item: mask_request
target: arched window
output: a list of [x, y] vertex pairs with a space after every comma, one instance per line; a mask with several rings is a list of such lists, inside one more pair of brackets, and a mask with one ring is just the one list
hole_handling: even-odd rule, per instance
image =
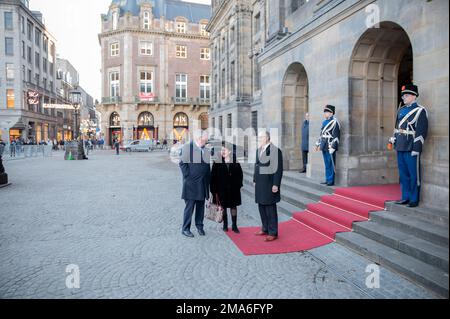
[[140, 114], [138, 118], [138, 126], [143, 127], [153, 127], [154, 125], [154, 119], [153, 115], [149, 112], [144, 112]]
[[110, 121], [110, 126], [113, 127], [120, 127], [121, 123], [120, 117], [118, 113], [116, 112], [115, 112], [111, 114]]
[[174, 120], [174, 127], [181, 127], [188, 128], [189, 126], [189, 121], [188, 116], [184, 113], [179, 113], [175, 115]]

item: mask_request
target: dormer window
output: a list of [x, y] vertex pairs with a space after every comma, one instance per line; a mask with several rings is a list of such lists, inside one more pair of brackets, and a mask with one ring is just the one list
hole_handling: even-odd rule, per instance
[[201, 25], [200, 23], [200, 32], [202, 36], [209, 36], [209, 32], [207, 32], [206, 27], [207, 29], [207, 24], [202, 23]]
[[143, 15], [143, 29], [147, 30], [150, 29], [151, 22], [150, 17], [150, 12], [146, 11], [145, 11]]
[[181, 21], [177, 21], [176, 24], [176, 32], [179, 33], [186, 33], [186, 22]]
[[112, 30], [117, 30], [118, 26], [118, 18], [119, 18], [117, 10], [116, 12], [115, 10], [112, 14]]

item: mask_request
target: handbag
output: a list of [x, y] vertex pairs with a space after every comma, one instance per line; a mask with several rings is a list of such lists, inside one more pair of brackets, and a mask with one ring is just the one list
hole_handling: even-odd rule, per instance
[[216, 195], [216, 200], [217, 204], [214, 204], [212, 198], [208, 201], [206, 208], [207, 208], [206, 218], [217, 223], [222, 223], [223, 221], [223, 212], [224, 210], [220, 203], [218, 195]]

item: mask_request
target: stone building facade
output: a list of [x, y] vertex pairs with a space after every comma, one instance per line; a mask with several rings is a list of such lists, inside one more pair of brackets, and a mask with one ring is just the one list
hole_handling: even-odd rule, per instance
[[[58, 120], [56, 111], [42, 108], [44, 103], [56, 103], [58, 99], [56, 92], [56, 41], [44, 25], [41, 12], [31, 11], [27, 0], [0, 0], [0, 7], [0, 112], [0, 136], [6, 143], [8, 139], [20, 138], [39, 142], [56, 137], [58, 125], [62, 125]], [[34, 105], [30, 104], [28, 97], [29, 92], [33, 92], [38, 100], [38, 104]]]
[[[409, 1], [367, 0], [279, 0], [239, 1], [235, 2], [251, 8], [252, 25], [259, 24], [264, 36], [261, 51], [251, 40], [252, 49], [260, 53], [256, 59], [261, 68], [261, 103], [253, 93], [241, 120], [237, 119], [236, 124], [243, 128], [251, 127], [252, 123], [248, 105], [255, 103], [259, 127], [279, 129], [278, 143], [284, 151], [287, 169], [295, 170], [301, 166], [301, 125], [306, 112], [311, 113], [310, 149], [314, 144], [320, 130], [323, 106], [327, 104], [336, 105], [338, 118], [341, 123], [343, 131], [337, 163], [338, 183], [343, 186], [394, 183], [398, 182], [396, 154], [386, 149], [387, 140], [393, 133], [395, 116], [400, 100], [399, 92], [402, 84], [413, 82], [419, 86], [421, 92], [419, 103], [427, 107], [429, 112], [430, 130], [422, 157], [423, 169], [422, 199], [426, 206], [448, 210], [449, 196], [449, 131], [448, 121], [449, 99], [449, 74], [448, 1], [442, 0], [429, 1], [413, 0]], [[213, 1], [213, 22], [221, 20], [217, 25], [210, 25], [213, 40], [216, 36], [214, 31], [228, 28], [226, 19], [220, 20], [222, 10], [230, 1]], [[322, 178], [324, 169], [320, 153], [310, 152], [308, 176], [318, 180]], [[249, 70], [253, 63], [250, 58], [244, 63]], [[213, 103], [213, 117], [220, 104]], [[263, 11], [262, 16], [255, 15], [258, 9]], [[259, 72], [253, 72], [253, 79]]]
[[99, 109], [102, 114], [101, 128], [108, 145], [116, 136], [123, 142], [139, 139], [181, 140], [189, 138], [189, 132], [198, 127], [208, 128], [208, 116], [211, 94], [209, 34], [205, 29], [210, 17], [210, 6], [174, 0], [141, 1], [133, 0], [122, 1], [114, 0], [110, 6], [108, 14], [102, 16], [102, 32], [99, 36], [102, 53], [102, 101]]

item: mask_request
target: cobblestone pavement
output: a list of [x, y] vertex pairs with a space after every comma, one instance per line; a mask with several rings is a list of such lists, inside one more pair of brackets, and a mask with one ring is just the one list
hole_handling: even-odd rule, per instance
[[[110, 151], [99, 151], [90, 156], [89, 161], [64, 161], [62, 152], [46, 159], [28, 159], [6, 162], [5, 166], [12, 185], [0, 190], [0, 298], [238, 298], [435, 298], [432, 294], [387, 270], [381, 269], [380, 289], [369, 289], [364, 285], [368, 274], [364, 272], [370, 262], [337, 244], [333, 244], [308, 252], [279, 255], [245, 257], [222, 232], [219, 225], [206, 221], [207, 238], [185, 239], [181, 234], [183, 203], [181, 199], [181, 179], [178, 167], [169, 161], [166, 153], [138, 153], [116, 156]], [[244, 204], [240, 211], [239, 220], [240, 226], [258, 225], [257, 211], [252, 199], [244, 196]], [[66, 266], [76, 264], [80, 272], [80, 289], [66, 288]]]

